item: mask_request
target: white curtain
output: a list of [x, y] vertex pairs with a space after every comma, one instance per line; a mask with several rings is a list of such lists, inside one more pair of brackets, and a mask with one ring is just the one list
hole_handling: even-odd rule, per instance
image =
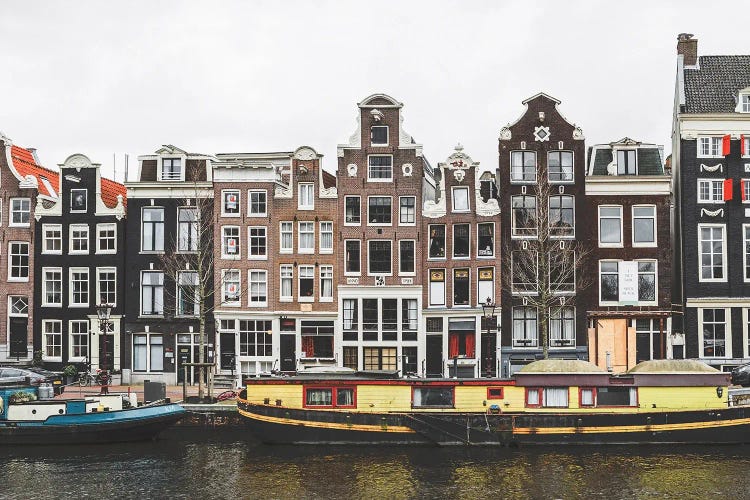
[[568, 387], [562, 388], [546, 388], [544, 395], [544, 407], [568, 407]]

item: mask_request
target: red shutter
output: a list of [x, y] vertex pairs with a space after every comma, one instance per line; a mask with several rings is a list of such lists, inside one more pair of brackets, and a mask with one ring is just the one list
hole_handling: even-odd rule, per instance
[[741, 155], [744, 156], [746, 155], [746, 149], [745, 140], [745, 136], [743, 135], [740, 136]]
[[741, 199], [743, 202], [746, 201], [746, 183], [749, 181], [747, 180], [741, 180]]
[[723, 187], [724, 201], [728, 201], [732, 200], [733, 190], [733, 179], [729, 178], [731, 179], [725, 179], [723, 182]]
[[724, 135], [722, 141], [722, 155], [727, 157], [730, 153], [731, 142], [731, 136], [729, 135]]
[[449, 336], [449, 358], [454, 358], [458, 357], [459, 353], [459, 336], [452, 332]]

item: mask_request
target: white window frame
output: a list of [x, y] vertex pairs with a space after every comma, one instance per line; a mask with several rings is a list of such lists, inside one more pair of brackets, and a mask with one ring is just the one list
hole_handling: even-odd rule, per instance
[[[281, 221], [279, 224], [279, 233], [280, 237], [279, 242], [279, 254], [289, 254], [293, 253], [294, 249], [294, 225], [293, 221]], [[291, 246], [284, 246], [284, 235], [288, 233], [291, 237]], [[285, 231], [285, 227], [289, 229]]]
[[[459, 223], [455, 223], [451, 225], [451, 241], [452, 245], [451, 252], [451, 260], [467, 260], [471, 259], [471, 223], [465, 223], [461, 222]], [[467, 226], [469, 233], [467, 238], [467, 242], [469, 247], [468, 250], [467, 255], [463, 256], [456, 256], [456, 247], [455, 242], [456, 240], [455, 231], [458, 226]]]
[[[496, 302], [495, 297], [496, 293], [495, 288], [495, 267], [491, 266], [485, 267], [477, 267], [476, 270], [477, 274], [476, 279], [476, 285], [477, 293], [476, 297], [477, 301], [477, 307], [481, 307], [485, 302], [488, 297], [492, 299], [492, 302]], [[491, 270], [492, 274], [492, 280], [480, 280], [480, 273], [484, 270]], [[490, 293], [486, 294], [481, 290], [482, 286], [481, 283], [489, 283]]]
[[[367, 197], [367, 226], [380, 227], [389, 227], [393, 225], [393, 197], [385, 195], [373, 195]], [[370, 199], [378, 198], [387, 199], [390, 201], [390, 222], [385, 223], [381, 223], [371, 222], [370, 213]]]
[[743, 272], [744, 282], [750, 282], [750, 273], [748, 273], [748, 265], [750, 265], [750, 224], [742, 224], [743, 240]]
[[[575, 184], [575, 152], [570, 150], [559, 150], [551, 150], [547, 152], [547, 179], [550, 184]], [[551, 154], [559, 154], [562, 160], [562, 153], [570, 153], [572, 161], [571, 168], [571, 179], [567, 180], [554, 180], [550, 179], [549, 158]], [[561, 173], [562, 171], [562, 165], [561, 168]]]
[[[42, 359], [45, 361], [62, 361], [62, 352], [63, 348], [62, 337], [62, 320], [44, 319], [42, 322]], [[60, 356], [50, 356], [46, 354], [48, 345], [47, 338], [48, 335], [55, 335], [59, 340], [59, 344]], [[46, 326], [48, 324], [54, 324], [58, 325], [58, 331], [49, 333], [48, 334]], [[57, 346], [57, 344], [52, 344], [53, 346]]]
[[[31, 265], [31, 244], [26, 241], [8, 241], [8, 257], [7, 282], [28, 282], [29, 280]], [[22, 256], [23, 254], [13, 254], [12, 249], [13, 245], [26, 245], [26, 257], [27, 261], [26, 270], [26, 277], [12, 277], [13, 263], [13, 259], [14, 255]]]
[[[315, 202], [315, 183], [303, 182], [305, 183], [298, 183], [298, 210], [314, 210]], [[303, 190], [307, 190], [311, 191], [305, 196], [309, 196], [309, 200], [303, 200]], [[309, 201], [309, 203], [303, 203], [303, 201]]]
[[[538, 178], [539, 159], [536, 151], [530, 150], [513, 150], [509, 152], [509, 170], [510, 176], [509, 176], [511, 184], [534, 184], [537, 182]], [[522, 161], [525, 154], [529, 153], [534, 155], [535, 161], [533, 179], [524, 179], [523, 173], [524, 169], [523, 160], [521, 167], [520, 165], [522, 177], [518, 178], [514, 176], [513, 163], [513, 153], [522, 153]]]
[[[140, 233], [141, 244], [140, 247], [140, 253], [151, 254], [157, 254], [164, 253], [166, 233], [166, 223], [165, 219], [166, 217], [165, 208], [161, 206], [156, 206], [148, 205], [141, 208]], [[149, 224], [152, 230], [153, 249], [144, 249], [145, 238], [144, 237], [144, 229], [146, 224]], [[146, 210], [156, 210], [161, 211], [162, 218], [161, 221], [144, 221], [144, 215]], [[156, 243], [156, 236], [157, 232], [154, 230], [157, 223], [162, 225], [162, 234], [161, 249]]]
[[[398, 264], [398, 276], [415, 276], [417, 267], [416, 264], [417, 255], [417, 251], [416, 240], [412, 239], [399, 239], [398, 242], [399, 253]], [[414, 270], [413, 272], [402, 272], [401, 269], [402, 257], [402, 253], [401, 242], [412, 242], [413, 253], [412, 266]]]
[[[348, 239], [344, 241], [344, 245], [343, 249], [344, 255], [344, 276], [361, 276], [362, 270], [362, 240], [356, 239]], [[354, 241], [358, 243], [359, 267], [359, 271], [347, 271], [346, 253], [347, 249], [347, 242]]]
[[[393, 276], [393, 240], [375, 239], [366, 239], [367, 245], [367, 264], [368, 276]], [[390, 272], [386, 273], [376, 272], [374, 274], [371, 270], [371, 258], [370, 243], [375, 242], [382, 242], [385, 241], [389, 243], [390, 252]]]
[[[140, 274], [139, 289], [140, 306], [139, 309], [139, 316], [144, 317], [164, 317], [165, 302], [164, 297], [166, 284], [165, 283], [165, 273], [160, 270], [142, 270]], [[161, 274], [161, 288], [162, 292], [161, 305], [161, 312], [145, 313], [143, 306], [143, 297], [144, 275], [148, 273]], [[153, 287], [154, 285], [149, 285]]]
[[[117, 254], [117, 223], [97, 223], [96, 226], [96, 254]], [[114, 230], [114, 234], [113, 238], [114, 242], [114, 249], [102, 249], [101, 242], [105, 239], [111, 239], [109, 238], [102, 238], [101, 232], [109, 230]]]
[[[534, 194], [514, 194], [511, 198], [511, 204], [510, 208], [511, 214], [511, 239], [537, 239], [539, 232], [539, 198]], [[517, 227], [515, 213], [515, 208], [513, 205], [513, 198], [531, 198], [535, 200], [536, 226], [532, 229], [534, 229], [533, 235], [532, 233], [518, 233], [519, 229], [523, 229]]]
[[[638, 305], [648, 306], [649, 305], [658, 305], [659, 295], [659, 264], [657, 259], [638, 259], [634, 261], [638, 264], [643, 263], [654, 263], [654, 269], [653, 273], [654, 277], [654, 301], [649, 301], [641, 300], [639, 295]], [[638, 269], [638, 281], [639, 283], [641, 274], [653, 274], [649, 272], [643, 272]]]
[[[298, 253], [303, 254], [314, 254], [316, 246], [315, 245], [315, 225], [314, 221], [298, 221]], [[308, 235], [312, 233], [312, 241], [310, 247], [302, 247], [303, 240], [302, 236], [303, 234], [302, 227], [304, 223], [306, 228], [309, 227], [313, 229], [310, 231], [305, 231], [304, 234]]]
[[[42, 245], [41, 254], [50, 254], [61, 255], [63, 252], [63, 238], [62, 236], [63, 232], [62, 228], [62, 224], [42, 224]], [[59, 250], [49, 250], [46, 243], [55, 241], [59, 242]], [[48, 231], [56, 231], [59, 235], [58, 237], [54, 238], [48, 236]]]
[[[77, 356], [73, 355], [75, 346], [74, 341], [74, 337], [84, 337], [86, 344], [86, 349], [87, 353], [90, 353], [90, 347], [89, 343], [90, 335], [90, 325], [88, 320], [68, 320], [68, 338], [69, 340], [68, 345], [69, 349], [68, 354], [68, 362], [82, 362], [86, 360], [88, 356]], [[73, 333], [73, 324], [86, 324], [86, 333]]]
[[[248, 269], [248, 299], [247, 303], [248, 307], [267, 307], [269, 300], [268, 274], [267, 270], [261, 269]], [[265, 301], [253, 300], [254, 296], [253, 287], [254, 283], [265, 286]], [[253, 280], [253, 273], [257, 273], [258, 276], [262, 276], [263, 280]]]
[[[333, 238], [334, 231], [333, 226], [333, 221], [319, 221], [319, 231], [320, 235], [319, 240], [319, 254], [332, 254], [334, 245]], [[323, 247], [324, 239], [324, 235], [330, 234], [330, 246]], [[331, 230], [325, 230], [323, 225], [329, 225]]]
[[[88, 307], [91, 300], [90, 271], [89, 267], [71, 267], [69, 270], [69, 284], [68, 289], [69, 307]], [[86, 302], [75, 302], [74, 298], [75, 292], [74, 280], [73, 277], [74, 273], [85, 273], [86, 277]]]
[[[86, 213], [88, 210], [88, 189], [84, 188], [75, 188], [70, 190], [70, 213]], [[73, 202], [74, 196], [76, 192], [85, 192], [85, 209], [73, 210]]]
[[[281, 264], [280, 267], [280, 277], [279, 302], [289, 302], [293, 301], [294, 295], [293, 282], [294, 284], [294, 268], [292, 264]], [[285, 280], [289, 282], [289, 286], [290, 294], [284, 296], [284, 284]]]
[[[222, 189], [221, 192], [221, 217], [228, 217], [237, 218], [241, 217], [241, 189]], [[231, 193], [235, 193], [237, 197], [237, 213], [230, 213], [226, 212], [226, 195]]]
[[[389, 154], [372, 154], [367, 156], [367, 182], [378, 182], [382, 183], [393, 182], [394, 176], [394, 164], [393, 155]], [[391, 174], [389, 178], [384, 177], [382, 178], [375, 178], [371, 176], [371, 170], [370, 159], [374, 157], [390, 157], [391, 162], [390, 169]]]
[[[361, 196], [357, 195], [348, 195], [344, 197], [344, 226], [360, 226], [362, 217], [362, 209]], [[346, 216], [346, 208], [348, 199], [357, 199], [359, 208], [359, 222], [351, 222], [347, 221]]]
[[114, 281], [114, 292], [115, 300], [106, 302], [110, 304], [114, 307], [117, 303], [117, 267], [96, 267], [96, 296], [95, 305], [101, 302], [102, 289], [101, 286], [101, 275], [104, 273], [113, 273], [115, 278]]
[[[704, 178], [698, 178], [696, 184], [697, 189], [696, 194], [696, 199], [698, 204], [725, 204], [723, 189], [723, 183], [724, 179]], [[702, 198], [701, 193], [701, 186], [704, 184], [708, 184], [709, 199]], [[718, 191], [720, 198], [714, 196], [715, 192], [714, 188], [717, 183], [720, 186]]]
[[[298, 285], [298, 302], [314, 302], [315, 298], [315, 267], [312, 265], [299, 265], [297, 269], [298, 269], [298, 275], [297, 279]], [[301, 293], [302, 289], [301, 282], [302, 279], [311, 279], [313, 284], [313, 292], [312, 296], [302, 296]], [[310, 272], [311, 274], [309, 277], [306, 272]], [[303, 277], [303, 270], [305, 275]]]
[[[23, 197], [15, 197], [10, 199], [8, 206], [9, 208], [9, 214], [8, 227], [30, 227], [31, 219], [31, 199]], [[13, 222], [13, 216], [14, 212], [23, 213], [28, 212], [28, 222]], [[14, 210], [14, 204], [18, 201], [23, 205], [24, 202], [28, 203], [28, 211], [22, 210]]]
[[[175, 316], [184, 318], [188, 317], [190, 318], [199, 316], [200, 312], [200, 307], [199, 286], [200, 278], [196, 270], [188, 269], [177, 272], [177, 279], [175, 283]], [[180, 307], [183, 291], [183, 286], [191, 286], [195, 287], [193, 295], [192, 311], [181, 311]], [[194, 274], [196, 279], [191, 283], [187, 283], [183, 284], [183, 275]]]
[[[639, 172], [638, 169], [638, 148], [615, 148], [612, 152], [616, 166], [615, 172], [616, 176], [637, 176]], [[634, 169], [635, 173], [631, 174], [626, 172], [620, 173], [619, 156], [620, 151], [624, 153], [631, 151], [634, 153], [633, 156], [635, 163]]]
[[[476, 226], [476, 247], [477, 259], [495, 259], [495, 243], [496, 239], [495, 226], [495, 222], [478, 222]], [[489, 255], [479, 255], [479, 252], [483, 250], [480, 249], [480, 241], [479, 243], [480, 234], [479, 227], [482, 225], [490, 225], [492, 230], [492, 253]]]
[[[451, 269], [451, 280], [452, 290], [454, 297], [452, 300], [452, 307], [457, 308], [470, 308], [471, 306], [472, 275], [471, 268], [456, 267]], [[466, 304], [455, 304], [456, 286], [455, 282], [456, 278], [456, 271], [466, 271], [468, 276], [468, 285], [467, 283], [468, 299]]]
[[[620, 259], [599, 259], [597, 265], [597, 290], [599, 302], [599, 306], [608, 305], [619, 305], [619, 289], [620, 285], [619, 280], [619, 271], [620, 273], [619, 263], [623, 261]], [[603, 300], [601, 292], [602, 290], [601, 284], [602, 274], [601, 268], [602, 263], [616, 263], [618, 267], [616, 274], [618, 278], [618, 288], [617, 286], [618, 299], [613, 301], [609, 300]], [[613, 274], [612, 272], [608, 272], [604, 274]]]
[[[727, 271], [727, 233], [725, 224], [697, 224], [697, 240], [698, 278], [699, 282], [728, 282]], [[703, 278], [702, 267], [701, 232], [702, 228], [720, 228], [722, 236], [722, 278]]]
[[[221, 245], [222, 259], [229, 260], [240, 260], [241, 256], [241, 250], [240, 246], [241, 236], [241, 231], [240, 226], [229, 225], [221, 226]], [[236, 238], [237, 242], [237, 252], [231, 254], [227, 252], [228, 246], [228, 242], [230, 238]], [[227, 235], [226, 231], [230, 229], [237, 229], [237, 235]]]
[[[389, 126], [385, 125], [375, 125], [371, 126], [370, 142], [371, 146], [382, 147], [387, 147], [389, 144], [390, 137], [389, 132], [390, 134]], [[380, 128], [385, 128], [386, 130], [386, 142], [384, 143], [377, 143], [373, 142], [373, 137], [374, 135], [371, 130], [377, 127]]]
[[[200, 209], [196, 206], [186, 205], [177, 207], [176, 222], [177, 220], [176, 235], [176, 247], [175, 251], [178, 253], [197, 253], [199, 249], [201, 242], [199, 242], [201, 229], [200, 226]], [[195, 221], [188, 221], [184, 223], [188, 228], [190, 235], [190, 243], [185, 250], [181, 248], [182, 242], [182, 232], [183, 222], [180, 218], [182, 211], [195, 211]]]
[[745, 158], [750, 158], [750, 135], [746, 135], [744, 139], [744, 154], [740, 157]]
[[[149, 373], [163, 373], [164, 369], [163, 365], [164, 361], [163, 358], [165, 350], [164, 338], [164, 334], [158, 333], [139, 332], [132, 335], [131, 344], [131, 364], [134, 373], [142, 374]], [[145, 346], [145, 370], [136, 369], [136, 364], [135, 357], [137, 351], [135, 347], [135, 340], [145, 338], [146, 342], [142, 344], [136, 344]], [[152, 353], [153, 345], [160, 345], [162, 354], [162, 370], [154, 369], [154, 363]], [[154, 343], [152, 339], [160, 337], [161, 344]]]
[[[624, 224], [623, 205], [599, 205], [597, 213], [598, 214], [597, 221], [597, 229], [598, 243], [599, 247], [622, 248], [624, 245]], [[602, 212], [602, 208], [615, 208], [619, 209], [620, 237], [620, 242], [603, 242], [601, 232]], [[605, 219], [614, 219], [614, 216], [606, 216]]]
[[[247, 229], [248, 244], [247, 249], [247, 260], [268, 260], [268, 242], [269, 240], [267, 226], [249, 226]], [[263, 234], [262, 238], [265, 239], [264, 249], [264, 253], [261, 255], [252, 255], [252, 241], [254, 237], [252, 234], [253, 230], [261, 230], [262, 228]], [[261, 236], [255, 236], [255, 238], [261, 238]]]
[[[168, 182], [180, 182], [185, 180], [187, 158], [183, 155], [178, 155], [176, 156], [170, 155], [163, 157], [159, 157], [158, 162], [158, 180]], [[180, 171], [178, 176], [171, 175], [164, 179], [164, 166], [165, 160], [173, 161], [177, 160], [179, 161]]]
[[[446, 307], [447, 279], [447, 270], [443, 268], [437, 268], [433, 269], [428, 269], [428, 297], [429, 307]], [[442, 297], [434, 295], [438, 294], [433, 294], [432, 283], [442, 283]], [[432, 281], [432, 272], [443, 272], [443, 281]], [[437, 302], [433, 299], [441, 299], [441, 302]]]
[[[329, 265], [321, 265], [319, 268], [319, 302], [333, 302], [333, 291], [334, 273], [333, 266]], [[324, 295], [324, 281], [328, 281], [329, 285], [330, 295]]]
[[[42, 306], [47, 307], [62, 307], [63, 303], [63, 286], [62, 267], [43, 267], [41, 280], [42, 284]], [[60, 301], [56, 303], [54, 302], [47, 302], [47, 286], [46, 273], [48, 272], [55, 272], [59, 273], [60, 279]]]
[[[696, 140], [696, 158], [722, 158], [722, 136], [699, 136]], [[708, 150], [708, 154], [703, 154], [703, 149], [704, 141], [707, 141]], [[713, 149], [716, 144], [716, 154], [711, 154]]]
[[[645, 204], [643, 205], [633, 205], [631, 208], [631, 241], [633, 247], [658, 247], [658, 242], [657, 206], [655, 205]], [[649, 219], [653, 220], [653, 242], [636, 242], [636, 219]], [[636, 216], [635, 212], [637, 208], [649, 208], [653, 209], [653, 216], [650, 217], [646, 216]]]
[[[416, 200], [416, 196], [399, 196], [398, 225], [403, 226], [416, 226], [416, 215], [417, 211]], [[412, 218], [413, 220], [410, 222], [401, 222], [402, 214], [402, 200], [411, 198], [414, 202]]]
[[[267, 190], [261, 189], [249, 189], [247, 193], [247, 211], [248, 217], [266, 217], [268, 214], [268, 195]], [[253, 196], [258, 194], [262, 194], [265, 199], [264, 203], [265, 209], [263, 212], [258, 212], [256, 213], [252, 211]]]
[[[467, 213], [471, 212], [471, 202], [470, 191], [468, 186], [451, 186], [451, 204], [452, 212], [457, 213]], [[466, 198], [467, 208], [456, 208], [455, 198], [455, 193], [459, 191], [464, 191], [466, 194]]]
[[[241, 307], [241, 289], [242, 285], [241, 270], [237, 269], [222, 269], [221, 273], [222, 279], [221, 289], [222, 291], [222, 306], [231, 307]], [[235, 283], [237, 287], [236, 299], [232, 300], [227, 300], [228, 296], [226, 286], [231, 283]], [[227, 276], [230, 272], [236, 275], [237, 279], [230, 282]]]
[[[732, 323], [731, 308], [715, 307], [706, 307], [704, 308], [696, 308], [698, 323], [698, 334], [699, 358], [712, 359], [732, 359]], [[704, 342], [704, 326], [703, 313], [704, 309], [723, 309], [725, 316], [725, 350], [725, 356], [706, 356]]]
[[[90, 227], [86, 224], [70, 224], [68, 228], [69, 230], [69, 240], [68, 255], [86, 255], [90, 253], [91, 242], [90, 233]], [[74, 244], [74, 232], [83, 230], [85, 228], [86, 238], [86, 250], [73, 250]], [[83, 241], [82, 237], [80, 240]]]

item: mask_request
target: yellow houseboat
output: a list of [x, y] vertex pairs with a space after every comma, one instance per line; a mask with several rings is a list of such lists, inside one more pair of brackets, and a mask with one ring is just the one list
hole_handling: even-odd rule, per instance
[[263, 442], [274, 443], [493, 445], [542, 444], [656, 443], [750, 443], [750, 407], [730, 407], [728, 403], [729, 374], [718, 371], [700, 362], [688, 360], [645, 361], [623, 374], [613, 375], [588, 362], [575, 360], [541, 360], [529, 364], [509, 379], [403, 379], [374, 374], [345, 373], [331, 374], [300, 374], [294, 377], [249, 379], [237, 406], [253, 431]]

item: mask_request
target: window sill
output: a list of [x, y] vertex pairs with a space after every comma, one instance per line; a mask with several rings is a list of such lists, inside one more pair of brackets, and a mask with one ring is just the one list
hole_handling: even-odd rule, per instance
[[699, 278], [699, 283], [726, 283], [728, 280], [726, 278], [718, 279], [709, 279]]
[[387, 179], [373, 179], [369, 178], [368, 177], [367, 182], [378, 183], [391, 183], [393, 182], [393, 178]]
[[87, 255], [91, 254], [87, 251], [85, 252], [79, 251], [70, 251], [69, 250], [68, 255]]
[[624, 245], [621, 243], [605, 243], [599, 242], [598, 245], [599, 248], [624, 248]]
[[304, 207], [298, 206], [298, 210], [307, 211], [313, 211], [314, 209], [314, 207]]
[[391, 227], [394, 225], [391, 223], [380, 223], [368, 222], [367, 225], [369, 227]]
[[221, 217], [232, 218], [237, 218], [241, 217], [241, 214], [239, 213], [223, 213], [222, 212]]
[[403, 227], [415, 227], [417, 223], [413, 222], [400, 222], [399, 221], [398, 226]]
[[142, 314], [138, 316], [138, 319], [144, 319], [148, 320], [159, 319], [164, 319], [164, 315], [163, 314], [155, 315], [146, 315]]
[[697, 204], [702, 205], [724, 205], [726, 201], [722, 200], [699, 200], [698, 199]]
[[361, 226], [361, 222], [357, 223], [351, 222], [345, 222], [344, 225], [346, 227], [357, 227]]
[[268, 306], [268, 303], [266, 302], [262, 302], [264, 303], [256, 303], [248, 304], [248, 307], [253, 308], [264, 308]]
[[57, 308], [62, 308], [62, 304], [54, 304], [56, 303], [51, 304], [47, 303], [44, 303], [40, 306], [44, 307]]
[[481, 260], [483, 259], [487, 260], [491, 259], [495, 259], [495, 255], [493, 254], [491, 255], [477, 255], [477, 257], [476, 258]]
[[219, 305], [222, 307], [241, 307], [241, 303], [237, 302], [223, 302]]
[[428, 257], [427, 261], [445, 261], [447, 260], [446, 257]]
[[89, 306], [89, 304], [87, 303], [85, 304], [69, 304], [68, 308], [88, 308]]
[[142, 254], [147, 255], [161, 255], [165, 253], [163, 250], [142, 250], [138, 253]]
[[246, 216], [249, 218], [261, 218], [266, 217], [269, 215], [265, 213], [261, 214], [259, 214], [250, 213]]
[[532, 185], [537, 184], [537, 180], [513, 180], [511, 179], [510, 183], [513, 185], [527, 185], [531, 184]]
[[14, 228], [30, 228], [30, 223], [12, 223], [8, 224], [8, 227]]
[[43, 255], [62, 255], [62, 251], [44, 251], [44, 250], [40, 253]]
[[298, 300], [298, 302], [303, 303], [312, 303], [314, 302], [314, 298], [312, 297], [299, 297]]
[[368, 272], [367, 276], [370, 277], [381, 277], [385, 278], [388, 277], [392, 277], [392, 273], [374, 273]]
[[29, 278], [27, 277], [25, 278], [8, 278], [8, 280], [7, 281], [11, 283], [27, 283], [29, 282]]
[[319, 302], [324, 303], [331, 303], [333, 302], [333, 298], [331, 297], [325, 297], [319, 299]]
[[314, 249], [299, 249], [298, 252], [300, 254], [304, 254], [308, 255], [313, 254], [315, 253]]
[[62, 357], [54, 357], [42, 356], [42, 361], [49, 362], [62, 362]]
[[455, 256], [455, 254], [452, 258], [452, 260], [470, 260], [471, 257], [469, 256]]
[[656, 242], [650, 243], [637, 243], [633, 242], [632, 245], [633, 248], [657, 248], [658, 246]]
[[293, 250], [291, 249], [280, 249], [279, 252], [279, 254], [292, 254], [293, 252]]
[[247, 260], [256, 261], [267, 261], [269, 257], [265, 256], [251, 256], [247, 258], [249, 259]]
[[112, 250], [100, 251], [98, 250], [94, 253], [97, 255], [116, 255], [117, 253], [117, 251], [116, 250]]
[[510, 239], [517, 240], [531, 240], [538, 239], [538, 235], [537, 234], [533, 235], [516, 235], [512, 234]]
[[295, 300], [291, 297], [281, 297], [280, 299], [279, 297], [279, 302], [291, 303]]
[[222, 260], [241, 260], [240, 256], [231, 255], [222, 255]]
[[331, 255], [333, 254], [333, 250], [331, 249], [320, 249], [319, 252], [319, 254], [324, 255]]

